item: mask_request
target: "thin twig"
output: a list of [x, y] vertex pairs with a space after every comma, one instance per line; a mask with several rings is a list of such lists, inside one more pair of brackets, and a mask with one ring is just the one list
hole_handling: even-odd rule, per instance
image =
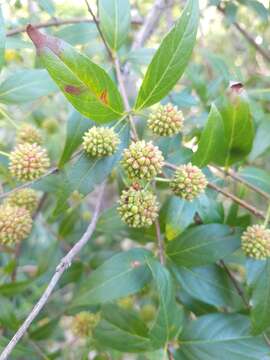
[[[207, 186], [212, 189], [216, 191], [226, 197], [230, 199], [253, 214], [253, 215], [262, 219], [265, 219], [265, 216], [263, 212], [245, 201], [239, 198], [233, 194], [221, 188], [214, 184], [209, 182]], [[178, 168], [176, 165], [166, 162], [165, 165], [168, 168], [175, 170]]]
[[[233, 22], [234, 27], [242, 34], [249, 43], [251, 45], [263, 56], [263, 58], [269, 62], [270, 62], [270, 53], [258, 44], [256, 42], [252, 35], [241, 25], [237, 22]], [[224, 15], [226, 15], [225, 11], [220, 5], [218, 6], [217, 7], [218, 11], [222, 13]]]
[[102, 188], [100, 189], [98, 197], [92, 219], [87, 229], [81, 238], [72, 248], [68, 253], [60, 262], [57, 268], [46, 289], [39, 300], [34, 307], [24, 322], [0, 355], [0, 360], [6, 360], [18, 342], [23, 336], [27, 331], [29, 327], [45, 305], [64, 272], [70, 267], [74, 258], [86, 244], [89, 240], [95, 230], [99, 215], [104, 192], [105, 185], [102, 185]]
[[92, 17], [98, 31], [102, 41], [103, 42], [106, 49], [110, 58], [113, 59], [113, 55], [112, 51], [109, 46], [107, 42], [99, 25], [99, 24], [98, 20], [93, 11], [88, 1], [89, 0], [85, 0], [86, 5], [88, 9], [88, 10]]
[[[57, 27], [65, 25], [69, 25], [81, 23], [93, 23], [93, 20], [92, 20], [88, 18], [72, 18], [68, 19], [53, 19], [46, 22], [42, 22], [34, 24], [32, 25], [36, 28], [40, 28]], [[10, 37], [24, 32], [26, 31], [26, 27], [24, 26], [20, 27], [7, 31], [6, 36]], [[142, 24], [142, 20], [138, 18], [138, 19], [134, 18], [133, 20], [132, 18], [132, 24], [136, 25], [140, 25]], [[99, 22], [99, 19], [96, 20]]]
[[238, 294], [241, 298], [247, 309], [250, 309], [250, 306], [248, 300], [246, 299], [243, 291], [239, 285], [237, 281], [227, 266], [223, 260], [220, 260], [220, 262], [221, 266], [222, 266], [232, 282]]
[[226, 170], [221, 168], [217, 166], [212, 166], [209, 168], [213, 167], [224, 174], [224, 175], [228, 175], [233, 179], [240, 183], [241, 183], [247, 187], [260, 195], [269, 201], [270, 199], [270, 195], [254, 185], [250, 183], [233, 171], [234, 170], [228, 169]]
[[158, 253], [161, 265], [165, 265], [164, 247], [164, 244], [160, 229], [160, 225], [158, 220], [156, 220], [155, 223], [156, 236], [157, 240], [158, 248]]

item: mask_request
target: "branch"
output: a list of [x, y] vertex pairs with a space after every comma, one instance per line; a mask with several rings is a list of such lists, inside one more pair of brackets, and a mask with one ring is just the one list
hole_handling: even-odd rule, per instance
[[[34, 24], [32, 25], [36, 28], [43, 28], [54, 27], [52, 26], [58, 27], [63, 25], [67, 25], [81, 23], [93, 23], [94, 21], [88, 18], [71, 18], [69, 19], [62, 20], [58, 19], [53, 19], [46, 22], [42, 22]], [[13, 29], [7, 31], [6, 36], [10, 37], [26, 31], [26, 27], [21, 27]], [[133, 18], [135, 19], [132, 19], [132, 24], [136, 25], [140, 25], [142, 24], [142, 20]], [[99, 22], [99, 19], [96, 20]]]
[[141, 29], [140, 30], [136, 35], [132, 46], [132, 50], [138, 49], [144, 45], [147, 39], [151, 36], [157, 25], [160, 20], [161, 16], [164, 11], [164, 10], [168, 5], [168, 1], [164, 0], [156, 0], [147, 16]]
[[244, 179], [232, 170], [231, 169], [225, 170], [219, 167], [215, 166], [212, 166], [209, 168], [213, 167], [217, 170], [221, 172], [225, 175], [228, 175], [233, 179], [241, 183], [247, 187], [260, 195], [269, 201], [270, 199], [270, 195], [254, 185], [250, 183]]
[[[239, 23], [235, 21], [236, 22], [233, 22], [234, 27], [243, 35], [250, 45], [252, 45], [263, 57], [266, 61], [270, 62], [270, 53], [258, 44], [256, 42], [252, 35], [243, 27]], [[220, 5], [218, 6], [217, 7], [218, 11], [222, 13], [225, 17], [225, 11]]]
[[[250, 212], [257, 217], [262, 218], [260, 219], [265, 219], [265, 217], [264, 213], [260, 210], [241, 199], [236, 196], [233, 194], [223, 189], [212, 183], [208, 183], [208, 187], [216, 191], [226, 197], [230, 199], [234, 202], [236, 203]], [[165, 166], [170, 169], [175, 170], [178, 168], [176, 165], [169, 163], [165, 163]]]
[[241, 298], [244, 304], [247, 309], [250, 309], [250, 306], [248, 301], [245, 297], [243, 290], [240, 287], [237, 281], [227, 266], [223, 260], [220, 260], [220, 263], [231, 280], [233, 285], [235, 288], [238, 294]]
[[89, 240], [95, 230], [99, 215], [104, 192], [105, 185], [103, 184], [98, 197], [92, 219], [87, 229], [81, 238], [72, 248], [68, 253], [60, 262], [57, 268], [46, 289], [39, 300], [34, 307], [24, 322], [13, 337], [0, 356], [0, 360], [6, 360], [16, 345], [26, 332], [31, 324], [40, 312], [47, 302], [54, 289], [59, 281], [65, 270], [69, 268], [74, 258], [86, 244]]

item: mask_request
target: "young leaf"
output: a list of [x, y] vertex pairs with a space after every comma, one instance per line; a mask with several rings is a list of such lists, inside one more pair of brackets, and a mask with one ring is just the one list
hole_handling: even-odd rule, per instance
[[111, 49], [117, 50], [123, 45], [127, 38], [129, 32], [130, 26], [130, 7], [129, 0], [98, 0], [99, 10], [100, 26], [104, 36]]
[[218, 224], [210, 224], [208, 225], [202, 225], [189, 229], [168, 244], [166, 252], [169, 258], [176, 264], [180, 266], [184, 266], [189, 268], [214, 263], [218, 260], [234, 252], [240, 245], [240, 234], [226, 225]]
[[250, 324], [247, 317], [239, 314], [211, 314], [200, 317], [196, 320], [190, 321], [189, 325], [183, 331], [180, 336], [180, 349], [176, 352], [175, 360], [208, 360], [212, 359], [225, 360], [261, 360], [269, 358], [269, 348], [263, 337], [254, 337], [249, 334]]
[[152, 327], [149, 332], [149, 336], [151, 340], [153, 348], [157, 349], [165, 346], [168, 341], [173, 339], [181, 331], [182, 325], [183, 315], [180, 307], [177, 306], [175, 295], [175, 290], [173, 282], [171, 275], [166, 268], [165, 268], [157, 261], [153, 259], [149, 258], [147, 262], [151, 272], [158, 292], [159, 300], [159, 309], [156, 318]]
[[253, 124], [249, 107], [246, 97], [237, 94], [233, 94], [233, 100], [228, 97], [223, 97], [218, 104], [218, 109], [222, 117], [224, 128], [225, 150], [223, 157], [219, 157], [214, 161], [219, 165], [224, 166], [228, 166], [246, 157], [251, 152], [254, 134]]
[[182, 75], [190, 59], [195, 42], [199, 18], [199, 11], [198, 0], [189, 0], [185, 8], [181, 17], [172, 30], [166, 35], [148, 67], [147, 71], [140, 88], [135, 107], [138, 110], [152, 105], [164, 98], [177, 82]]
[[197, 166], [202, 167], [206, 166], [209, 162], [219, 163], [223, 161], [225, 150], [224, 127], [222, 118], [219, 112], [213, 103], [208, 118], [207, 123], [201, 135], [197, 150], [194, 154], [192, 158], [192, 163]]
[[124, 109], [121, 96], [115, 84], [105, 71], [100, 67], [94, 63], [86, 56], [78, 52], [71, 46], [60, 39], [43, 34], [32, 26], [30, 24], [27, 28], [28, 35], [36, 46], [38, 56], [53, 79], [66, 97], [77, 110], [83, 115], [101, 123], [120, 118], [123, 114]]
[[82, 138], [84, 133], [90, 128], [91, 124], [93, 124], [90, 120], [86, 118], [76, 111], [72, 111], [72, 112], [69, 117], [67, 123], [67, 132], [65, 144], [61, 158], [59, 162], [59, 167], [62, 167], [70, 158], [73, 153], [78, 147], [82, 142]]
[[91, 274], [89, 280], [85, 281], [83, 287], [79, 290], [75, 299], [74, 300], [73, 305], [78, 306], [96, 304], [101, 304], [115, 300], [135, 293], [142, 289], [145, 284], [151, 280], [151, 273], [147, 264], [147, 259], [152, 256], [151, 253], [143, 249], [134, 249], [129, 251], [118, 254], [114, 256], [103, 264]]

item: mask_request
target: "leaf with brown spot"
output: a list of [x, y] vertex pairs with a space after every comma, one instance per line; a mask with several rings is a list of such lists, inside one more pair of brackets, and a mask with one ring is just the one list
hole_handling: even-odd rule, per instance
[[60, 39], [46, 35], [30, 25], [27, 28], [27, 33], [35, 45], [37, 50], [37, 54], [42, 63], [65, 96], [78, 111], [83, 115], [92, 119], [97, 122], [104, 123], [120, 118], [123, 114], [124, 110], [123, 101], [116, 85], [106, 72], [106, 71], [94, 63], [86, 56], [78, 52], [71, 46]]

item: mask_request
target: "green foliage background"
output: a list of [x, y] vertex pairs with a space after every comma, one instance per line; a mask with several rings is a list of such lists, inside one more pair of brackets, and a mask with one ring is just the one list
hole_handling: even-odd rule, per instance
[[[64, 359], [213, 360], [270, 359], [270, 260], [256, 261], [245, 257], [241, 250], [241, 234], [248, 225], [263, 222], [248, 205], [266, 214], [270, 197], [269, 152], [270, 148], [269, 85], [269, 4], [263, 1], [247, 0], [172, 1], [163, 11], [158, 26], [142, 48], [132, 48], [133, 41], [154, 1], [102, 0], [90, 3], [98, 14], [102, 33], [113, 54], [120, 62], [131, 107], [140, 138], [151, 139], [160, 147], [167, 162], [176, 166], [191, 161], [202, 169], [213, 186], [191, 203], [171, 195], [165, 184], [157, 183], [156, 189], [161, 207], [159, 219], [166, 261], [165, 267], [159, 261], [155, 227], [133, 230], [122, 223], [116, 210], [117, 200], [127, 181], [119, 162], [123, 151], [131, 141], [129, 122], [113, 63], [93, 21], [83, 2], [43, 0], [32, 1], [12, 0], [3, 3], [0, 21], [0, 149], [8, 153], [13, 149], [16, 130], [13, 124], [30, 123], [40, 128], [55, 171], [30, 186], [46, 195], [35, 220], [32, 233], [19, 249], [0, 247], [0, 351], [6, 345], [42, 294], [60, 260], [84, 233], [91, 218], [100, 184], [106, 180], [105, 201], [94, 235], [65, 273], [47, 304], [13, 352], [10, 359]], [[122, 122], [116, 127], [122, 142], [115, 155], [96, 161], [79, 152], [84, 132], [96, 123], [114, 125], [120, 118]], [[170, 101], [184, 112], [185, 125], [183, 134], [172, 137], [154, 138], [146, 128], [146, 118], [159, 102], [165, 104]], [[59, 21], [69, 18], [71, 23], [45, 27], [42, 32], [61, 39], [60, 53], [47, 42], [36, 51], [24, 30], [26, 25]], [[101, 320], [91, 335], [81, 340], [72, 331], [72, 318], [81, 311], [100, 313]], [[3, 194], [19, 185], [9, 175], [7, 158], [0, 154], [0, 180]], [[232, 95], [231, 81], [244, 84], [244, 91]], [[143, 309], [150, 304], [155, 311], [150, 320], [143, 315]], [[166, 175], [171, 176], [173, 170], [163, 168]], [[234, 176], [225, 176], [222, 169], [230, 172]], [[72, 87], [73, 91], [67, 91], [67, 85]], [[219, 194], [217, 187], [226, 193]]]

